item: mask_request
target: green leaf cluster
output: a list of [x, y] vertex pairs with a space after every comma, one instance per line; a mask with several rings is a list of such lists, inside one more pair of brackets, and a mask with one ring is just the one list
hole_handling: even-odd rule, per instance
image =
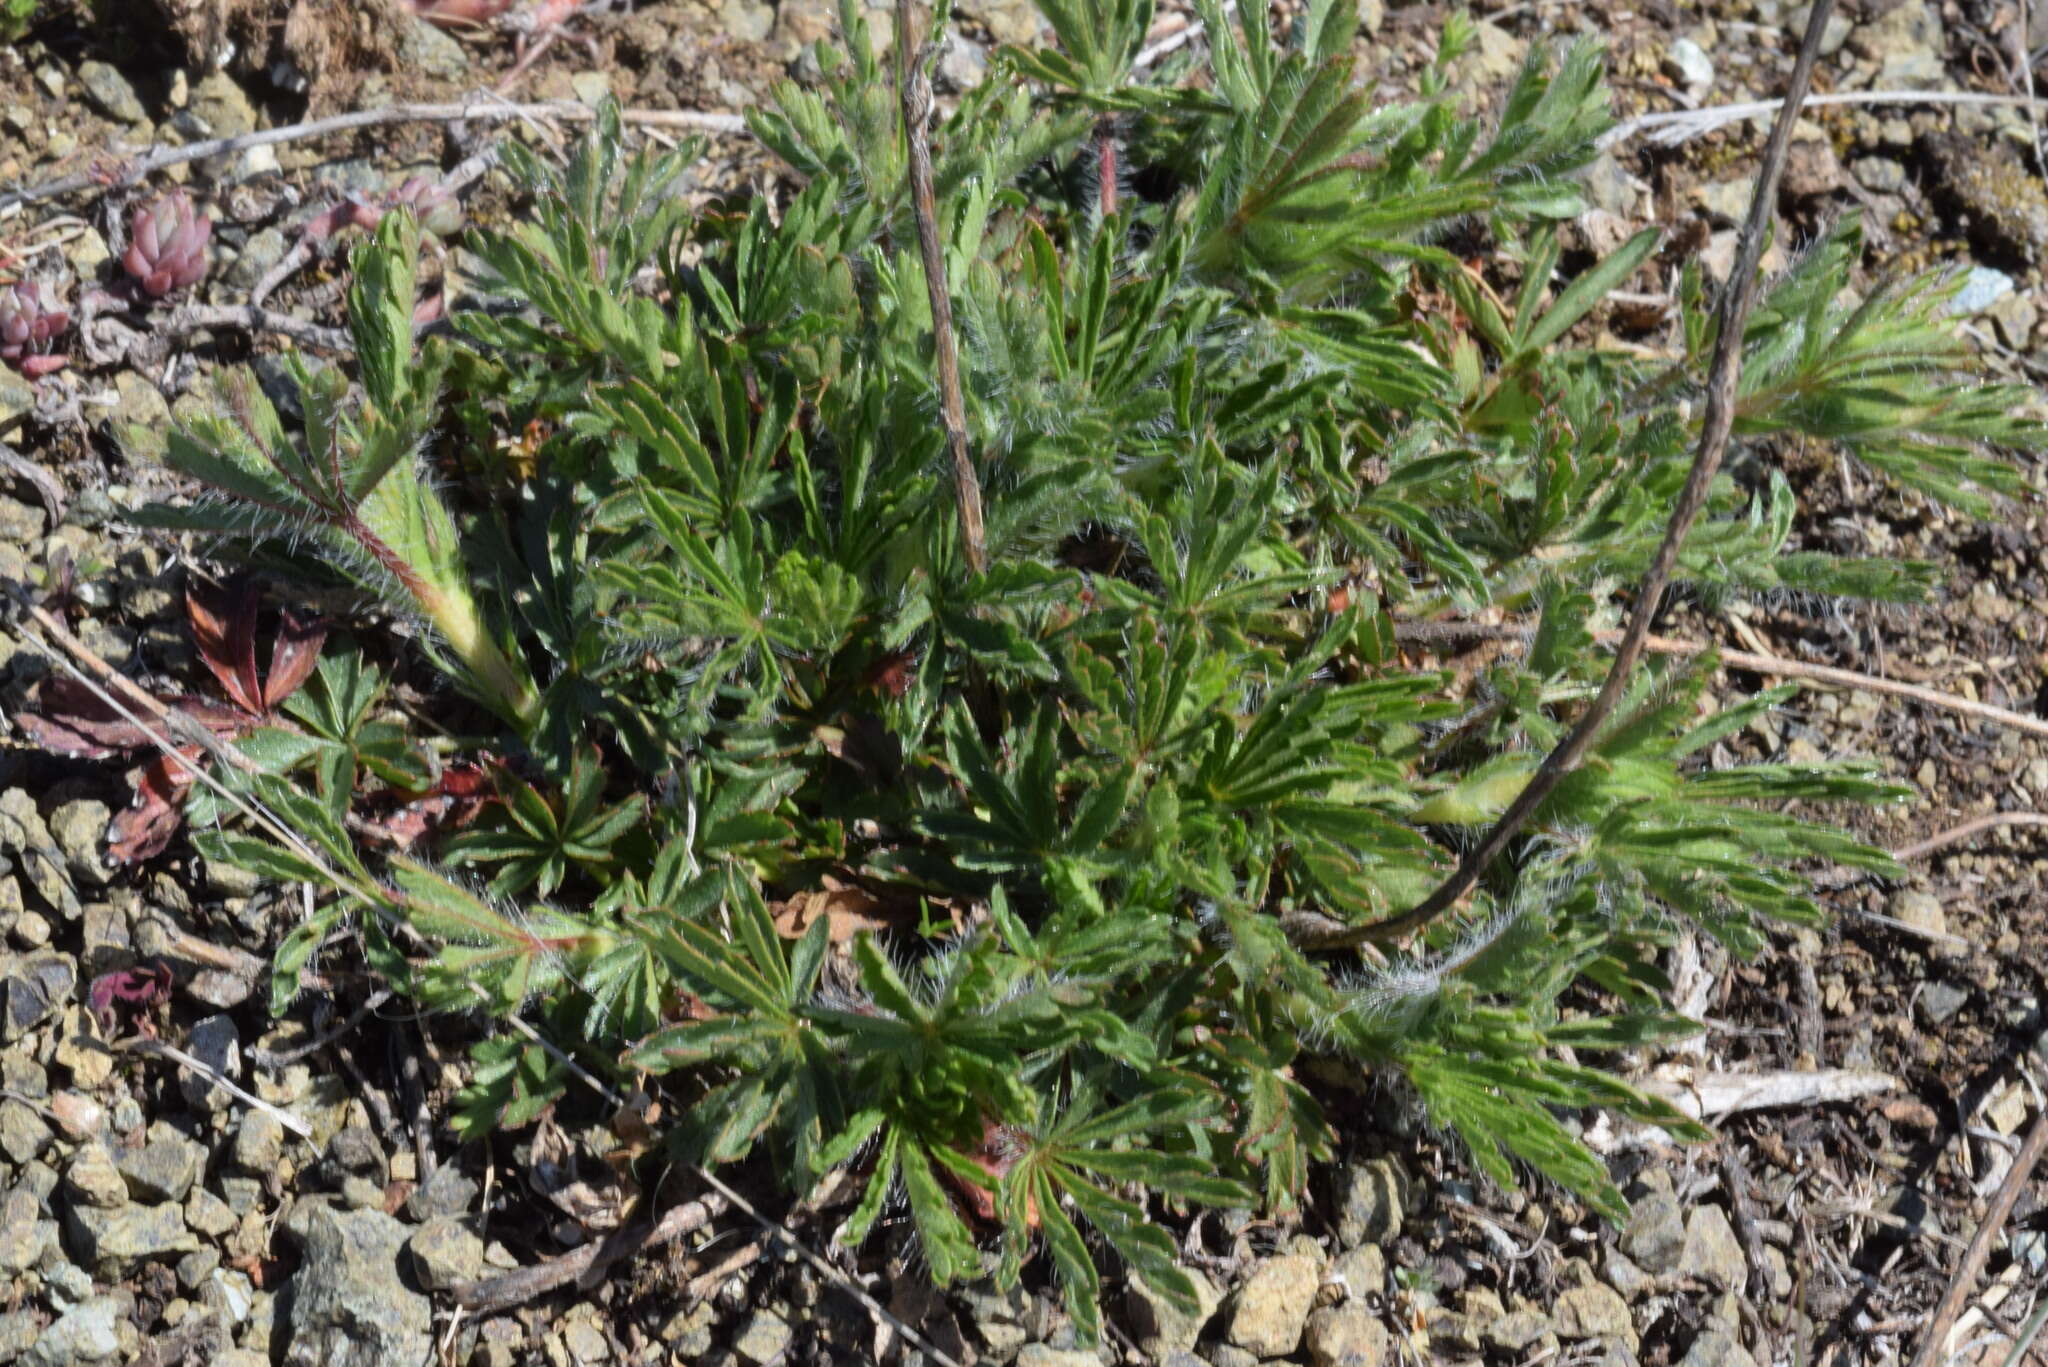
[[[1587, 343], [1589, 320], [1655, 250], [1648, 233], [1567, 280], [1557, 230], [1608, 116], [1598, 49], [1535, 50], [1490, 122], [1459, 114], [1450, 71], [1470, 32], [1454, 19], [1419, 99], [1387, 104], [1356, 83], [1352, 10], [1316, 0], [1283, 40], [1264, 3], [1201, 7], [1209, 42], [1157, 70], [1135, 66], [1152, 7], [1137, 0], [1044, 0], [1057, 46], [1011, 53], [932, 130], [939, 219], [991, 564], [974, 574], [959, 543], [897, 97], [854, 4], [813, 88], [788, 87], [753, 126], [797, 182], [785, 196], [683, 209], [684, 156], [627, 156], [613, 111], [560, 169], [515, 151], [530, 200], [515, 227], [474, 241], [498, 307], [456, 313], [457, 338], [414, 361], [405, 230], [388, 230], [357, 259], [358, 377], [306, 376], [300, 434], [245, 392], [172, 454], [226, 497], [165, 517], [248, 534], [372, 525], [416, 579], [475, 610], [469, 638], [435, 618], [452, 682], [494, 702], [505, 725], [476, 743], [518, 759], [485, 817], [431, 851], [373, 862], [352, 849], [343, 820], [357, 770], [264, 795], [348, 874], [333, 904], [280, 958], [280, 997], [338, 917], [359, 912], [372, 962], [429, 1005], [530, 1013], [588, 1068], [664, 1079], [673, 1155], [712, 1165], [765, 1154], [798, 1192], [851, 1171], [856, 1242], [900, 1199], [935, 1278], [1016, 1277], [1040, 1249], [1091, 1335], [1103, 1255], [1191, 1302], [1157, 1217], [1182, 1204], [1286, 1206], [1340, 1141], [1303, 1074], [1310, 1059], [1401, 1084], [1502, 1183], [1540, 1175], [1618, 1218], [1621, 1198], [1566, 1120], [1605, 1107], [1696, 1138], [1700, 1128], [1583, 1059], [1672, 1037], [1659, 953], [1689, 927], [1753, 953], [1772, 924], [1818, 916], [1802, 872], [1821, 860], [1887, 872], [1888, 859], [1813, 819], [1823, 805], [1903, 797], [1864, 763], [1731, 764], [1716, 749], [1789, 696], [1709, 702], [1711, 660], [1647, 667], [1591, 752], [1459, 913], [1386, 954], [1313, 955], [1282, 929], [1292, 912], [1365, 926], [1422, 900], [1571, 724], [1607, 669], [1599, 637], [1652, 553], [1688, 465], [1711, 323], [1705, 282], [1686, 275], [1675, 350], [1660, 362]], [[1749, 329], [1737, 460], [1681, 560], [1680, 579], [1701, 597], [1782, 590], [1911, 600], [1930, 568], [1790, 552], [1796, 502], [1767, 459], [1780, 436], [1828, 441], [1904, 487], [1973, 508], [2014, 486], [2003, 452], [2041, 444], [2011, 392], [1972, 377], [1935, 281], [1846, 293], [1861, 243], [1848, 221], [1769, 290]], [[559, 1063], [502, 1040], [486, 1047], [459, 1120], [466, 1134], [526, 1121], [563, 1095]], [[1484, 614], [1532, 623], [1530, 646], [1461, 677], [1400, 644], [1404, 625]], [[340, 664], [306, 695], [307, 722], [372, 772], [405, 765]], [[208, 854], [306, 880], [303, 858], [224, 834]], [[457, 433], [459, 477], [435, 491], [410, 464], [431, 432]], [[487, 452], [531, 423], [553, 434], [514, 472]], [[1502, 272], [1482, 277], [1440, 242], [1482, 233]], [[1141, 190], [1101, 197], [1106, 143]]]

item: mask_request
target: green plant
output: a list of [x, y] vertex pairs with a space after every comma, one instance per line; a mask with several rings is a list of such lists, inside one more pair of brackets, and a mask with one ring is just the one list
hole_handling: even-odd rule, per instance
[[[1680, 353], [1661, 366], [1578, 343], [1582, 324], [1651, 252], [1647, 236], [1553, 292], [1572, 183], [1607, 120], [1595, 49], [1531, 54], [1490, 131], [1452, 109], [1449, 72], [1471, 32], [1455, 17], [1418, 101], [1377, 108], [1351, 85], [1349, 10], [1314, 2], [1285, 46], [1258, 2], [1235, 24], [1210, 5], [1204, 79], [1131, 74], [1143, 5], [1047, 4], [1069, 51], [1009, 54], [933, 133], [938, 226], [958, 330], [968, 435], [984, 489], [988, 570], [971, 571], [953, 511], [927, 289], [894, 93], [853, 4], [819, 92], [789, 89], [754, 128], [804, 182], [784, 203], [721, 203], [692, 219], [672, 189], [690, 153], [626, 159], [611, 110], [562, 170], [512, 151], [533, 198], [523, 225], [473, 242], [506, 309], [456, 313], [457, 338], [412, 350], [411, 230], [393, 213], [357, 257], [352, 315], [361, 375], [300, 374], [306, 433], [293, 437], [251, 387], [229, 388], [230, 415], [179, 437], [172, 459], [226, 496], [161, 513], [172, 526], [305, 540], [420, 624], [453, 683], [500, 719], [465, 745], [515, 755], [495, 812], [433, 851], [373, 860], [348, 833], [358, 769], [336, 757], [306, 786], [283, 760], [233, 777], [299, 833], [297, 847], [209, 834], [206, 853], [334, 891], [279, 956], [279, 998], [332, 927], [357, 914], [368, 961], [429, 1005], [532, 1013], [589, 1067], [668, 1077], [672, 1157], [734, 1163], [765, 1147], [799, 1190], [839, 1167], [859, 1172], [854, 1240], [900, 1191], [934, 1276], [1015, 1279], [1041, 1239], [1084, 1334], [1096, 1328], [1094, 1238], [1171, 1298], [1193, 1298], [1154, 1219], [1168, 1204], [1289, 1204], [1336, 1138], [1297, 1066], [1311, 1054], [1405, 1083], [1498, 1181], [1533, 1170], [1618, 1218], [1621, 1198], [1560, 1115], [1603, 1106], [1697, 1138], [1699, 1126], [1566, 1052], [1622, 1049], [1676, 1035], [1656, 955], [1686, 925], [1753, 953], [1772, 923], [1817, 918], [1800, 867], [1817, 859], [1885, 872], [1889, 859], [1785, 807], [1904, 796], [1864, 763], [1705, 765], [1700, 756], [1785, 700], [1781, 689], [1704, 712], [1705, 662], [1645, 670], [1592, 750], [1460, 910], [1389, 953], [1318, 955], [1289, 942], [1281, 918], [1300, 908], [1358, 926], [1414, 906], [1519, 790], [1604, 675], [1596, 633], [1651, 555], [1688, 466], [1689, 414], [1713, 327], [1696, 270], [1681, 289]], [[1749, 327], [1741, 432], [1830, 440], [1925, 493], [1974, 507], [2011, 483], [1993, 448], [2040, 445], [2011, 391], [1977, 385], [1928, 282], [1842, 300], [1861, 242], [1846, 221], [1768, 294]], [[1903, 600], [1926, 590], [1932, 567], [1786, 552], [1796, 507], [1786, 481], [1755, 460], [1720, 480], [1679, 572], [1701, 597], [1782, 590]], [[566, 1072], [536, 1048], [488, 1044], [458, 1116], [465, 1135], [527, 1121], [562, 1094]], [[1528, 619], [1530, 644], [1465, 681], [1403, 652], [1404, 627], [1485, 612]], [[353, 664], [307, 691], [330, 756], [359, 754]], [[1097, 178], [1103, 112], [1151, 188], [1105, 216]], [[825, 887], [860, 890], [863, 916], [795, 922], [787, 908]], [[1510, 299], [1438, 242], [1451, 229], [1487, 237]], [[539, 421], [554, 434], [514, 469], [487, 459], [494, 439]], [[462, 469], [437, 489], [414, 462], [440, 438]], [[1006, 1235], [986, 1268], [977, 1230]]]
[[0, 42], [15, 42], [25, 37], [36, 16], [40, 0], [0, 0]]

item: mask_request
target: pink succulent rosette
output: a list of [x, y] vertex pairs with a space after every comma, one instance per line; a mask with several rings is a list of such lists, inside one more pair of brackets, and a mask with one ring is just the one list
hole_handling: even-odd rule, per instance
[[208, 270], [207, 246], [211, 235], [211, 219], [197, 212], [187, 194], [175, 190], [149, 204], [137, 208], [131, 222], [131, 243], [122, 258], [123, 265], [147, 294], [156, 299], [199, 282]]
[[46, 284], [29, 279], [0, 285], [0, 358], [33, 379], [64, 367], [67, 358], [60, 354], [52, 354], [52, 344], [70, 325], [70, 313], [54, 289]]

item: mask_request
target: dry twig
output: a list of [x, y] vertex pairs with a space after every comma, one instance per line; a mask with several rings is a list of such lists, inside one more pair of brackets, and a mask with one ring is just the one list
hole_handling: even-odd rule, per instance
[[314, 1138], [311, 1127], [298, 1117], [246, 1091], [204, 1061], [161, 1040], [148, 1037], [136, 1037], [122, 1041], [112, 1048], [116, 1053], [138, 1053], [166, 1058], [192, 1071], [243, 1103], [269, 1116], [290, 1131], [310, 1141]]
[[[551, 119], [586, 122], [596, 117], [596, 109], [576, 102], [509, 103], [497, 98], [476, 98], [454, 103], [402, 103], [187, 145], [157, 147], [139, 157], [20, 190], [0, 192], [0, 211], [84, 190], [126, 188], [169, 166], [228, 155], [254, 147], [279, 144], [341, 132], [406, 123], [531, 120]], [[689, 129], [730, 134], [747, 133], [743, 116], [693, 111], [631, 109], [621, 111], [621, 122], [630, 126]]]
[[936, 52], [916, 49], [912, 0], [896, 0], [896, 59], [908, 148], [913, 206], [931, 310], [941, 414], [951, 458], [965, 554], [971, 571], [979, 575], [987, 565], [979, 475], [969, 451], [945, 258], [939, 234], [928, 127], [934, 104], [928, 67]]
[[2014, 826], [2048, 827], [2048, 813], [2034, 812], [1997, 812], [1974, 818], [1926, 839], [1893, 851], [1893, 858], [1902, 863], [1918, 859], [1965, 840], [1986, 830]]
[[[1596, 145], [1604, 150], [1641, 135], [1659, 146], [1673, 146], [1744, 120], [1763, 117], [1786, 108], [1783, 101], [1770, 100], [1726, 104], [1700, 108], [1644, 114], [1616, 124], [1599, 138]], [[1799, 107], [1803, 110], [1835, 105], [1903, 105], [2038, 106], [2038, 102], [2028, 97], [1969, 92], [1913, 89], [1905, 90], [1833, 92], [1807, 95]]]
[[729, 1202], [713, 1192], [671, 1209], [659, 1221], [614, 1232], [561, 1256], [488, 1279], [457, 1281], [450, 1290], [462, 1310], [481, 1317], [497, 1314], [572, 1283], [650, 1247], [664, 1244], [705, 1226], [727, 1209]]
[[1991, 1250], [2044, 1150], [2048, 1150], [2048, 1109], [2037, 1118], [1992, 1201], [1931, 1320], [1911, 1367], [1930, 1367], [1945, 1356], [1945, 1342], [1965, 1304], [1969, 1301], [1976, 1281]]
[[1702, 1073], [1682, 1082], [1648, 1078], [1636, 1083], [1642, 1090], [1665, 1099], [1694, 1120], [1754, 1110], [1819, 1105], [1897, 1090], [1901, 1084], [1898, 1078], [1882, 1072], [1850, 1069], [1792, 1070], [1751, 1073]]
[[277, 1051], [253, 1048], [245, 1052], [252, 1066], [271, 1071], [280, 1070], [325, 1048], [351, 1032], [372, 1012], [389, 1000], [392, 994], [388, 989], [379, 989], [373, 993], [340, 1024], [306, 1043]]

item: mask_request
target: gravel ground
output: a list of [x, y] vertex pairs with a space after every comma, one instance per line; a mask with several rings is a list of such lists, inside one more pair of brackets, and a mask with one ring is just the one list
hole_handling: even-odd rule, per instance
[[[180, 850], [128, 869], [107, 860], [108, 827], [129, 800], [123, 761], [68, 760], [16, 742], [0, 765], [0, 1364], [819, 1363], [926, 1360], [850, 1296], [732, 1209], [653, 1250], [504, 1309], [464, 1309], [490, 1279], [595, 1246], [622, 1218], [604, 1114], [584, 1097], [520, 1135], [458, 1149], [432, 1122], [462, 1079], [465, 1023], [414, 1019], [347, 974], [321, 980], [280, 1025], [268, 1013], [262, 960], [294, 918], [291, 901]], [[2044, 831], [2009, 825], [1931, 851], [1906, 885], [1836, 885], [1828, 929], [1780, 937], [1757, 963], [1682, 952], [1669, 968], [1705, 1036], [1634, 1064], [1643, 1079], [1689, 1095], [1729, 1072], [1830, 1080], [1860, 1094], [1722, 1115], [1718, 1143], [1686, 1150], [1602, 1123], [1588, 1131], [1636, 1203], [1619, 1232], [1557, 1193], [1488, 1187], [1395, 1097], [1337, 1077], [1319, 1079], [1353, 1146], [1290, 1223], [1214, 1214], [1181, 1228], [1186, 1265], [1208, 1293], [1199, 1319], [1115, 1285], [1108, 1346], [1083, 1353], [1045, 1288], [932, 1295], [908, 1246], [888, 1236], [842, 1266], [863, 1289], [957, 1361], [1064, 1367], [1126, 1362], [1245, 1367], [1258, 1363], [1847, 1364], [1904, 1361], [2001, 1181], [2048, 1076]], [[582, 15], [532, 60], [500, 32], [449, 33], [373, 7], [133, 0], [134, 24], [58, 18], [0, 57], [0, 187], [46, 182], [116, 150], [235, 134], [319, 113], [499, 85], [517, 96], [730, 112], [758, 101], [833, 24], [825, 0], [665, 0]], [[34, 386], [0, 366], [0, 577], [39, 586], [91, 650], [137, 674], [194, 678], [180, 597], [201, 563], [125, 528], [122, 514], [170, 487], [146, 437], [119, 451], [115, 431], [161, 432], [215, 366], [272, 363], [273, 339], [233, 326], [194, 327], [170, 345], [165, 311], [122, 306], [96, 322], [87, 355]], [[1795, 482], [1808, 545], [1953, 566], [1940, 602], [1908, 613], [1759, 600], [1679, 625], [1728, 645], [1905, 679], [2037, 716], [2048, 712], [2041, 499], [2032, 495], [1987, 524], [1954, 517], [1810, 450], [1755, 451]], [[1823, 108], [1802, 125], [1779, 207], [1787, 245], [1860, 208], [1878, 271], [1948, 261], [1972, 273], [1963, 322], [1998, 369], [2048, 374], [2041, 271], [2048, 206], [2024, 109], [1915, 102]], [[1775, 94], [1804, 12], [1779, 1], [1536, 4], [1482, 5], [1469, 88], [1494, 91], [1545, 34], [1605, 35], [1623, 114], [1707, 107]], [[1868, 838], [1900, 848], [1990, 813], [2033, 811], [2048, 783], [2042, 740], [1863, 690], [1814, 691], [1728, 745], [1746, 758], [1875, 755], [1922, 800], [1865, 817]], [[212, 273], [197, 304], [241, 305], [323, 208], [469, 157], [485, 130], [419, 126], [261, 149], [173, 169], [218, 221]], [[1725, 270], [1764, 129], [1737, 121], [1666, 146], [1634, 137], [1596, 165], [1572, 249], [1597, 255], [1653, 221], [1672, 242], [1599, 326], [1619, 345], [1654, 345], [1670, 280], [1688, 255]], [[1831, 21], [1817, 89], [2021, 92], [2025, 50], [2048, 43], [2048, 12], [2010, 3], [1863, 0]], [[1994, 1248], [1960, 1360], [1995, 1367], [2048, 1289], [2048, 1182], [2037, 1176]], [[0, 251], [87, 282], [110, 278], [126, 196], [58, 198], [0, 217]], [[1361, 0], [1360, 50], [1390, 92], [1407, 88], [1430, 57], [1445, 8]], [[991, 45], [1031, 35], [1028, 0], [968, 0], [941, 72], [955, 91], [981, 78]], [[333, 325], [338, 277], [316, 260], [272, 297], [287, 319]], [[772, 171], [743, 138], [710, 141], [697, 192], [761, 182]], [[0, 635], [0, 710], [15, 715], [51, 661]], [[775, 1212], [812, 1248], [827, 1245], [843, 1206]], [[488, 220], [502, 192], [487, 181], [470, 212]]]

